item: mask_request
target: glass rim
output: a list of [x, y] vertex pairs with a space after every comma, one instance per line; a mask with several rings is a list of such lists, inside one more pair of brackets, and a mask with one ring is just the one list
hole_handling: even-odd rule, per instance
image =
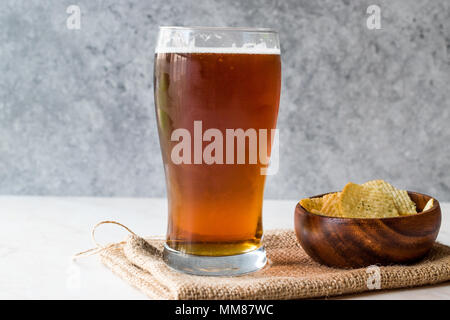
[[199, 31], [203, 30], [208, 31], [229, 31], [234, 32], [263, 33], [267, 33], [278, 34], [278, 33], [275, 29], [267, 28], [263, 28], [241, 27], [217, 27], [195, 26], [159, 26], [160, 31], [161, 30], [184, 30], [188, 31], [190, 30], [195, 31]]

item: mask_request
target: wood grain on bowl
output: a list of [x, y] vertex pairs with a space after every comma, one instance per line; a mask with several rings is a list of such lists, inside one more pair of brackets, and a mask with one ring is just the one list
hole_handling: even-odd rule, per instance
[[[337, 218], [313, 214], [307, 211], [299, 203], [295, 209], [295, 229], [297, 237], [301, 245], [311, 258], [318, 262], [332, 267], [347, 268], [363, 267], [376, 264], [386, 265], [391, 264], [408, 264], [423, 258], [429, 251], [433, 245], [438, 234], [441, 222], [441, 212], [439, 203], [435, 198], [433, 207], [427, 211], [412, 215], [388, 218]], [[409, 196], [416, 204], [418, 212], [422, 210], [427, 202], [432, 197], [414, 192], [408, 192]]]

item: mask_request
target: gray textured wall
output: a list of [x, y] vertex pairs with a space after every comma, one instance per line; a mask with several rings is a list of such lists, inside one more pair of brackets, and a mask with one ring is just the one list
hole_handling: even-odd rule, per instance
[[[398, 186], [433, 194], [443, 200], [450, 200], [450, 1], [349, 1], [339, 0], [317, 1], [288, 1], [130, 0], [126, 1], [50, 0], [33, 1], [1, 0], [0, 5], [0, 194], [127, 196], [161, 196], [165, 194], [163, 174], [155, 121], [152, 87], [153, 53], [158, 25], [194, 25], [271, 27], [279, 30], [282, 45], [283, 85], [279, 119], [281, 146], [280, 172], [268, 180], [266, 194], [268, 198], [297, 198], [340, 188], [349, 180], [360, 182], [374, 178], [386, 178]], [[373, 3], [381, 5], [382, 30], [367, 30], [366, 25], [366, 7]], [[66, 7], [77, 3], [82, 10], [81, 30], [67, 30], [66, 25]]]

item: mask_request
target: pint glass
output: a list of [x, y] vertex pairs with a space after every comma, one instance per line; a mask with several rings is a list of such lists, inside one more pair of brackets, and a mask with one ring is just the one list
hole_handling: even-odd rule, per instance
[[262, 208], [265, 179], [264, 168], [271, 153], [279, 106], [281, 75], [280, 46], [277, 33], [268, 29], [161, 27], [155, 52], [154, 77], [154, 94], [158, 129], [165, 173], [168, 202], [168, 222], [164, 261], [171, 267], [182, 272], [200, 275], [235, 275], [255, 271], [265, 266], [266, 258], [262, 242]]

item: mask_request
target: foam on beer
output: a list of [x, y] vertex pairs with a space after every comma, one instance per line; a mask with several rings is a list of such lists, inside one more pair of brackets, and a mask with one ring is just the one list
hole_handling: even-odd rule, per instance
[[216, 47], [196, 47], [192, 46], [180, 47], [170, 47], [162, 45], [158, 45], [155, 49], [155, 53], [207, 53], [230, 54], [269, 54], [280, 55], [280, 48], [267, 48], [265, 44], [262, 44], [247, 44], [241, 47], [230, 47], [226, 48]]

